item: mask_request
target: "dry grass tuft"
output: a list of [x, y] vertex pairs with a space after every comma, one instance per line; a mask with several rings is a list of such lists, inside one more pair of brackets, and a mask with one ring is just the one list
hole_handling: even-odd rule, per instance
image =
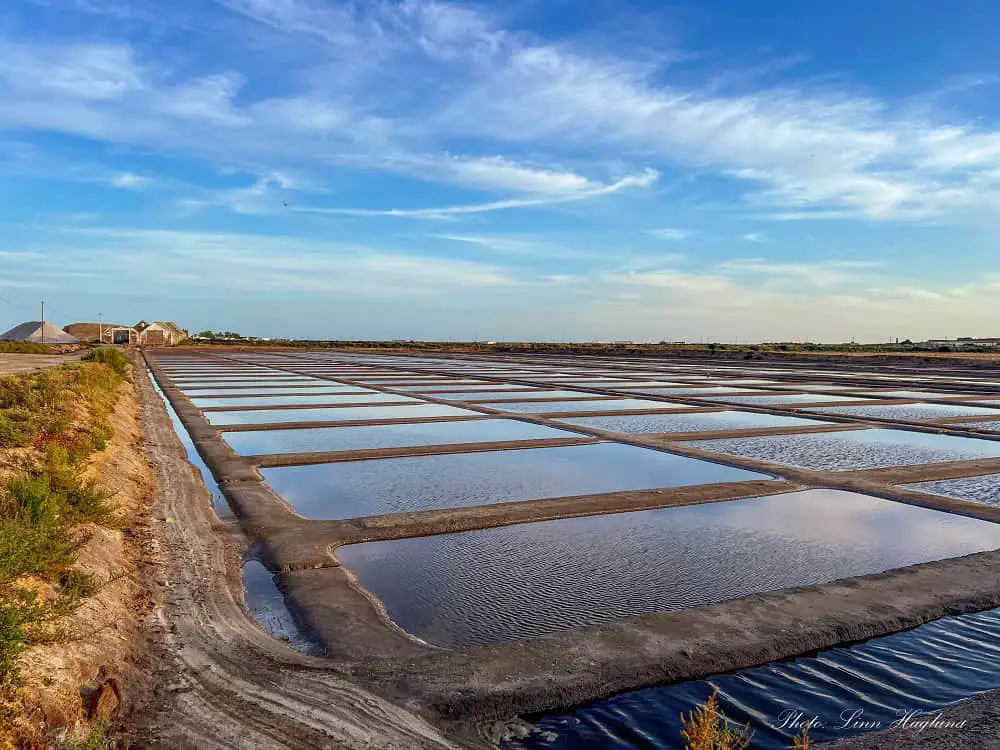
[[752, 734], [748, 725], [737, 728], [731, 727], [723, 712], [718, 707], [718, 691], [714, 691], [705, 703], [692, 710], [690, 714], [682, 717], [682, 735], [686, 742], [686, 750], [746, 750], [750, 745]]

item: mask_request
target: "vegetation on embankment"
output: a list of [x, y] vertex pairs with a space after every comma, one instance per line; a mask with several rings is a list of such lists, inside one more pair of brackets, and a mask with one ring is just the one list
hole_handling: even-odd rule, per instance
[[23, 354], [48, 354], [52, 353], [52, 349], [46, 345], [34, 342], [12, 341], [0, 341], [0, 354], [20, 353]]
[[127, 360], [123, 363], [114, 354], [100, 354], [98, 349], [91, 362], [67, 365], [37, 373], [0, 377], [0, 737], [15, 737], [22, 729], [19, 657], [32, 644], [57, 642], [73, 635], [66, 632], [64, 619], [98, 590], [104, 581], [75, 568], [77, 553], [89, 538], [82, 524], [114, 525], [115, 521], [110, 496], [82, 477], [90, 456], [104, 447], [113, 434], [109, 418], [118, 399], [120, 388], [131, 375]]

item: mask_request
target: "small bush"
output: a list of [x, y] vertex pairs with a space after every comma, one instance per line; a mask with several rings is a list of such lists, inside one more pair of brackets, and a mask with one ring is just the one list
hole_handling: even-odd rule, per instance
[[26, 410], [10, 408], [0, 412], [0, 449], [6, 448], [25, 447], [32, 445], [37, 437], [37, 431], [33, 423], [31, 413]]
[[86, 738], [78, 742], [73, 743], [66, 746], [67, 750], [114, 750], [117, 746], [116, 742], [111, 738], [107, 736], [106, 729], [103, 722], [99, 722], [93, 728]]
[[0, 520], [0, 585], [7, 584], [25, 575], [33, 574], [48, 578], [57, 575], [75, 562], [77, 550], [88, 540], [86, 535], [73, 533], [65, 524], [55, 520], [40, 526], [18, 518]]
[[61, 595], [75, 601], [92, 596], [100, 590], [102, 584], [93, 575], [77, 570], [67, 570], [60, 575], [59, 582]]
[[92, 350], [84, 357], [84, 361], [102, 363], [107, 365], [113, 369], [119, 376], [126, 378], [130, 377], [131, 371], [131, 365], [127, 356], [123, 351], [113, 348], [103, 347]]

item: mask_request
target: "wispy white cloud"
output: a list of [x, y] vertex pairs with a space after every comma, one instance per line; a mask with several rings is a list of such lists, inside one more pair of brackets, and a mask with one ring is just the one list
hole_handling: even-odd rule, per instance
[[[602, 189], [580, 154], [596, 163], [625, 162], [625, 174], [650, 164], [713, 172], [743, 185], [747, 203], [776, 219], [845, 218], [922, 220], [1000, 206], [1000, 131], [926, 104], [917, 117], [908, 105], [812, 81], [765, 87], [756, 79], [677, 78], [655, 66], [643, 52], [604, 51], [566, 39], [556, 43], [501, 25], [495, 16], [478, 8], [428, 1], [354, 3], [313, 0], [219, 0], [230, 24], [226, 45], [242, 43], [231, 31], [234, 20], [253, 25], [256, 33], [243, 35], [293, 65], [237, 69], [198, 70], [121, 39], [95, 42], [0, 41], [0, 126], [15, 130], [69, 133], [107, 142], [192, 154], [222, 163], [252, 164], [261, 171], [349, 164], [514, 196], [469, 206], [453, 205], [427, 215], [438, 216], [542, 205], [534, 198], [588, 194]], [[113, 15], [122, 3], [99, 0], [61, 0], [61, 4]], [[455, 157], [456, 142], [472, 153]], [[222, 34], [211, 23], [199, 32]], [[572, 160], [572, 170], [554, 166]]]
[[758, 244], [767, 243], [767, 238], [763, 233], [755, 232], [752, 232], [743, 234], [743, 239], [748, 242]]
[[296, 211], [328, 214], [367, 217], [393, 217], [423, 219], [445, 219], [463, 215], [482, 213], [518, 208], [530, 208], [583, 201], [620, 192], [627, 189], [638, 187], [648, 187], [655, 183], [659, 175], [655, 170], [647, 169], [640, 174], [624, 177], [613, 183], [596, 185], [562, 194], [551, 194], [543, 197], [510, 199], [485, 203], [420, 209], [370, 209], [335, 207], [296, 207]]
[[[493, 263], [405, 252], [379, 245], [304, 239], [285, 236], [139, 229], [112, 229], [66, 226], [61, 231], [62, 241], [46, 250], [45, 260], [67, 270], [92, 269], [95, 262], [116, 267], [116, 284], [123, 279], [141, 280], [147, 276], [150, 257], [156, 257], [158, 282], [225, 293], [233, 291], [284, 292], [338, 292], [371, 299], [398, 296], [422, 296], [476, 289], [505, 288], [511, 289], [563, 283], [566, 279], [520, 275], [506, 267]], [[12, 253], [11, 262], [19, 261], [27, 267], [38, 261], [24, 253]], [[226, 270], [207, 273], [206, 268]]]
[[692, 236], [693, 232], [692, 230], [677, 228], [648, 229], [646, 233], [660, 239], [671, 241], [682, 241]]
[[131, 190], [140, 190], [146, 187], [152, 182], [150, 178], [130, 172], [122, 172], [114, 176], [111, 180], [111, 185], [119, 188]]

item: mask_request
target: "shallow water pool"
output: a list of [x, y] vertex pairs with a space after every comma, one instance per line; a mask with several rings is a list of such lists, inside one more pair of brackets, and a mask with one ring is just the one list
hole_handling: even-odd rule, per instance
[[340, 427], [223, 433], [224, 439], [241, 455], [255, 455], [327, 451], [341, 451], [452, 444], [569, 438], [585, 437], [576, 433], [509, 419], [488, 419], [484, 420]]
[[916, 421], [921, 420], [954, 417], [952, 418], [996, 415], [1000, 418], [1000, 410], [983, 407], [926, 403], [915, 403], [913, 404], [865, 405], [833, 407], [821, 407], [808, 410], [820, 414], [834, 414], [873, 418]]
[[394, 458], [263, 469], [264, 479], [301, 515], [309, 518], [338, 519], [445, 508], [486, 505], [504, 502], [713, 483], [767, 479], [771, 476], [663, 452], [615, 443], [601, 443], [590, 445]]
[[340, 561], [357, 575], [362, 586], [383, 601], [391, 619], [406, 631], [439, 646], [457, 648], [547, 634], [650, 612], [688, 608], [761, 592], [812, 584], [1000, 547], [1000, 525], [844, 491], [811, 490], [752, 499], [526, 524], [461, 533], [345, 546], [336, 550]]
[[984, 475], [903, 485], [905, 488], [988, 505], [1000, 505], [1000, 473]]
[[699, 449], [802, 468], [832, 471], [856, 470], [1000, 457], [1000, 442], [953, 436], [891, 429], [864, 429], [829, 433], [737, 438], [699, 441], [686, 444]]
[[281, 409], [204, 412], [210, 423], [214, 425], [230, 425], [269, 424], [303, 422], [324, 422], [378, 420], [397, 420], [443, 417], [480, 416], [478, 412], [445, 405], [420, 403], [411, 405], [405, 404], [394, 406], [368, 406], [301, 409]]
[[866, 400], [853, 396], [834, 394], [806, 393], [797, 394], [796, 393], [782, 394], [723, 397], [713, 398], [708, 400], [740, 404], [753, 404], [762, 405], [792, 403], [817, 403], [845, 401], [861, 401]]
[[631, 434], [711, 431], [774, 428], [786, 427], [790, 428], [830, 426], [834, 423], [811, 419], [728, 410], [719, 412], [708, 412], [688, 414], [678, 413], [566, 418], [557, 420], [567, 424]]
[[241, 407], [251, 406], [260, 407], [302, 405], [362, 404], [384, 402], [418, 402], [418, 400], [405, 396], [372, 391], [367, 393], [317, 395], [307, 396], [255, 396], [216, 398], [191, 398], [192, 403], [198, 408]]
[[492, 407], [506, 411], [525, 413], [566, 413], [586, 411], [601, 412], [627, 411], [631, 410], [688, 409], [690, 405], [648, 400], [623, 398], [622, 399], [586, 400], [554, 401], [504, 403]]
[[505, 400], [516, 401], [520, 399], [548, 399], [573, 398], [580, 399], [587, 398], [590, 394], [578, 391], [537, 389], [509, 392], [501, 390], [493, 390], [483, 391], [477, 390], [447, 393], [438, 393], [432, 394], [437, 398], [452, 400], [496, 401]]

